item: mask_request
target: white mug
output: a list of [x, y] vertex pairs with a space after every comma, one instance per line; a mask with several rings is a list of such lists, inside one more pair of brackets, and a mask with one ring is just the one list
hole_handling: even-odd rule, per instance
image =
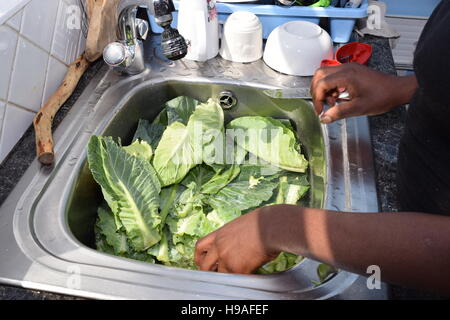
[[262, 27], [261, 23], [256, 15], [250, 12], [242, 11], [237, 11], [230, 15], [224, 24], [220, 54], [224, 59], [236, 62], [246, 63], [255, 61], [261, 58], [263, 54], [263, 48]]
[[177, 27], [180, 33], [188, 42], [188, 52], [185, 59], [203, 62], [215, 57], [218, 53], [219, 49], [219, 26], [215, 0], [181, 0], [180, 2], [178, 16], [178, 23]]

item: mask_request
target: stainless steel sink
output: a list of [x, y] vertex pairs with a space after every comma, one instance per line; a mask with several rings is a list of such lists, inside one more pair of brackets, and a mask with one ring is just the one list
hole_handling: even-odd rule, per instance
[[261, 115], [290, 119], [295, 126], [310, 163], [311, 194], [306, 205], [313, 207], [362, 212], [378, 211], [367, 118], [363, 117], [346, 120], [324, 127], [318, 122], [310, 102], [296, 99], [274, 100], [263, 93], [264, 89], [295, 87], [308, 87], [310, 79], [286, 76], [274, 72], [260, 61], [250, 64], [233, 64], [217, 58], [204, 64], [189, 62], [170, 62], [161, 57], [156, 49], [157, 43], [149, 41], [146, 46], [148, 70], [141, 75], [122, 77], [105, 68], [99, 73], [55, 132], [57, 158], [54, 167], [42, 167], [35, 161], [0, 209], [0, 282], [26, 287], [94, 298], [195, 299], [336, 299], [352, 298], [365, 299], [385, 297], [385, 289], [375, 291], [365, 288], [365, 278], [343, 271], [316, 288], [310, 280], [317, 280], [316, 269], [318, 262], [307, 259], [286, 272], [270, 275], [235, 275], [186, 270], [141, 262], [108, 255], [95, 250], [93, 228], [96, 216], [96, 209], [102, 198], [98, 187], [92, 178], [86, 163], [86, 144], [91, 135], [109, 135], [121, 138], [124, 143], [129, 142], [140, 118], [153, 119], [161, 110], [165, 102], [179, 95], [187, 95], [202, 100], [217, 96], [223, 91], [231, 91], [237, 100], [237, 105], [225, 112], [226, 120], [245, 115]]

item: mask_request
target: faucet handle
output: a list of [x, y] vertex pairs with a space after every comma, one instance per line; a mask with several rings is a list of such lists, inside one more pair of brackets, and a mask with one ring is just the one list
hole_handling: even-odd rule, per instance
[[145, 40], [147, 37], [149, 30], [149, 25], [147, 21], [146, 20], [137, 18], [136, 20], [136, 24], [137, 38], [141, 40]]
[[103, 52], [103, 56], [104, 60], [108, 65], [113, 66], [118, 66], [124, 63], [129, 57], [130, 56], [128, 48], [123, 44], [119, 42], [112, 42], [106, 46]]

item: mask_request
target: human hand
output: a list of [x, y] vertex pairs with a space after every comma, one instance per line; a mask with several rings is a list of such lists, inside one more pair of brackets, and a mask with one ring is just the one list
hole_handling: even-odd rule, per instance
[[195, 262], [200, 270], [247, 274], [251, 273], [264, 264], [276, 258], [281, 251], [276, 248], [276, 239], [270, 236], [272, 234], [277, 234], [277, 230], [269, 230], [270, 226], [273, 227], [281, 224], [276, 222], [277, 216], [271, 207], [264, 207], [255, 210], [232, 221], [217, 230], [198, 240], [196, 245], [195, 258]]
[[[313, 102], [317, 114], [321, 114], [320, 119], [322, 123], [330, 123], [337, 120], [349, 117], [363, 115], [376, 115], [384, 113], [399, 105], [408, 102], [411, 97], [418, 86], [415, 76], [401, 77], [386, 74], [355, 63], [351, 63], [333, 67], [319, 68], [312, 79], [311, 90]], [[337, 105], [338, 95], [346, 90], [349, 93], [351, 100]], [[325, 102], [331, 107], [327, 111], [323, 111]]]

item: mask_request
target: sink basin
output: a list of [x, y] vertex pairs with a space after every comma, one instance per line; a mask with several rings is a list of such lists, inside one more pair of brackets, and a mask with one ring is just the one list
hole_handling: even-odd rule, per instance
[[[325, 176], [326, 172], [325, 157], [325, 144], [320, 125], [310, 103], [304, 100], [275, 100], [268, 97], [261, 88], [225, 83], [189, 82], [169, 80], [157, 83], [146, 83], [134, 89], [132, 95], [123, 101], [120, 109], [99, 133], [106, 136], [119, 137], [124, 145], [130, 144], [140, 118], [153, 120], [160, 112], [167, 101], [181, 95], [189, 96], [205, 102], [210, 96], [219, 98], [224, 94], [232, 96], [237, 100], [237, 104], [231, 108], [224, 110], [225, 123], [237, 117], [252, 115], [267, 116], [283, 119], [289, 119], [296, 129], [307, 157], [310, 161], [309, 180], [312, 186], [311, 195], [305, 205], [319, 208], [323, 207], [325, 191]], [[94, 248], [94, 224], [97, 214], [97, 209], [103, 198], [100, 188], [93, 179], [85, 160], [75, 181], [69, 199], [68, 206], [66, 210], [69, 227], [76, 239], [85, 245]]]
[[167, 62], [156, 52], [157, 42], [147, 42], [146, 52], [150, 52], [147, 72], [131, 77], [120, 76], [104, 67], [88, 87], [54, 134], [56, 161], [53, 167], [42, 167], [36, 160], [0, 209], [0, 282], [31, 288], [94, 298], [170, 299], [365, 299], [385, 297], [385, 290], [367, 290], [364, 277], [342, 271], [322, 285], [316, 286], [310, 280], [317, 280], [316, 268], [320, 263], [306, 258], [291, 270], [271, 275], [235, 275], [182, 269], [121, 258], [96, 251], [94, 244], [94, 226], [97, 208], [102, 199], [99, 186], [93, 180], [86, 163], [86, 145], [91, 135], [108, 135], [121, 138], [124, 144], [129, 143], [140, 118], [153, 120], [168, 100], [181, 95], [186, 95], [204, 101], [225, 91], [232, 92], [238, 103], [225, 111], [226, 121], [243, 115], [259, 115], [292, 120], [310, 164], [309, 176], [311, 191], [305, 206], [363, 212], [373, 212], [378, 210], [367, 118], [363, 117], [349, 119], [327, 126], [320, 125], [309, 101], [298, 99], [271, 99], [262, 90], [289, 87], [308, 87], [310, 79], [281, 75], [271, 70], [260, 61], [250, 64], [233, 64], [217, 58], [204, 64], [189, 62]]

